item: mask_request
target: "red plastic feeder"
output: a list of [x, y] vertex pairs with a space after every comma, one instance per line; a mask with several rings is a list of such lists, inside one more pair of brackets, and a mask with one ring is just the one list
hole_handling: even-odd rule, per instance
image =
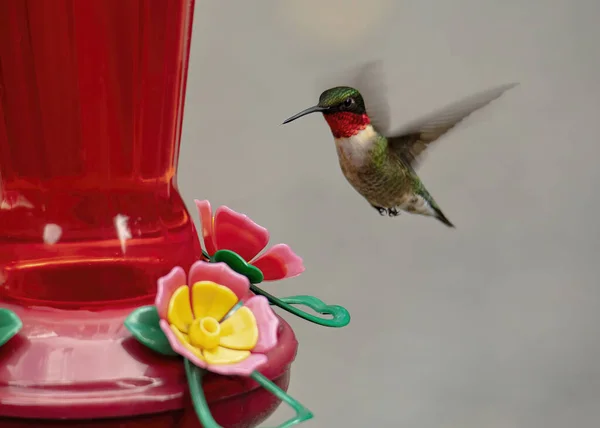
[[[198, 259], [201, 251], [196, 230], [176, 187], [176, 178], [194, 0], [57, 0], [51, 1], [13, 0], [0, 3], [0, 306], [13, 310], [23, 321], [23, 329], [0, 349], [0, 427], [200, 427], [187, 395], [187, 382], [181, 362], [160, 357], [133, 339], [122, 323], [134, 307], [153, 303], [157, 280], [177, 264], [186, 269]], [[225, 427], [253, 427], [268, 417], [279, 404], [277, 399], [248, 378], [212, 376], [205, 383], [205, 394], [215, 420]], [[280, 319], [279, 346], [269, 354], [269, 364], [260, 371], [285, 391], [298, 344], [289, 325]]]

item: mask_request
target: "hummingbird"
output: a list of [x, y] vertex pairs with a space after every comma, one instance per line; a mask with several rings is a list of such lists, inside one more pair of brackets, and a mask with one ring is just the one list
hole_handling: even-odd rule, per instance
[[[283, 125], [312, 113], [321, 113], [329, 127], [333, 137], [341, 170], [349, 183], [382, 216], [396, 217], [402, 212], [432, 217], [454, 229], [454, 224], [446, 217], [415, 171], [429, 147], [473, 112], [483, 107], [519, 83], [505, 84], [480, 92], [448, 105], [406, 124], [395, 132], [389, 132], [389, 111], [385, 97], [374, 89], [382, 86], [373, 85], [372, 79], [382, 78], [373, 74], [377, 71], [376, 64], [370, 62], [356, 77], [357, 85], [333, 87], [322, 92], [317, 105], [308, 108], [285, 120]], [[366, 100], [358, 89], [358, 84], [369, 89], [375, 99]]]

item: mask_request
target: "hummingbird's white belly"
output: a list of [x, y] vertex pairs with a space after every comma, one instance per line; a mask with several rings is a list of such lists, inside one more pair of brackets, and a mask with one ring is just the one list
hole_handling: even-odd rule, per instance
[[[389, 200], [389, 189], [385, 184], [387, 177], [379, 169], [373, 161], [373, 152], [379, 136], [372, 126], [368, 125], [366, 128], [351, 137], [345, 138], [336, 138], [335, 143], [341, 170], [347, 180], [355, 190], [373, 204], [372, 200], [384, 195]], [[387, 206], [386, 203], [381, 206]]]
[[373, 145], [376, 140], [378, 135], [371, 125], [367, 125], [364, 129], [352, 136], [347, 138], [338, 138], [334, 139], [340, 163], [359, 168], [369, 161], [369, 155]]
[[350, 138], [336, 138], [335, 142], [341, 169], [348, 182], [372, 205], [388, 209], [418, 214], [433, 215], [434, 213], [429, 203], [421, 196], [413, 193], [405, 180], [396, 174], [390, 177], [374, 166], [373, 159], [373, 149], [379, 136], [370, 124], [365, 129]]

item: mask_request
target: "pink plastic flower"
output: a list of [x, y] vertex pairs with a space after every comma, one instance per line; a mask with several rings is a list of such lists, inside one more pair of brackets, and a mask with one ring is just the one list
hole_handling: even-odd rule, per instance
[[172, 269], [170, 273], [158, 279], [158, 290], [155, 303], [160, 319], [159, 323], [173, 350], [189, 360], [197, 366], [222, 375], [240, 375], [247, 376], [267, 361], [266, 353], [275, 347], [277, 340], [278, 319], [264, 296], [254, 296], [247, 299], [249, 292], [249, 282], [246, 277], [233, 271], [224, 263], [211, 263], [199, 261], [192, 265], [187, 279], [183, 269], [179, 266]]
[[268, 230], [252, 221], [249, 217], [234, 211], [225, 206], [218, 207], [213, 218], [210, 202], [206, 200], [201, 201], [195, 200], [202, 226], [202, 236], [206, 250], [211, 257], [216, 251], [225, 249], [235, 252], [250, 264], [261, 270], [265, 281], [272, 281], [297, 276], [305, 270], [302, 259], [294, 253], [287, 244], [278, 244], [270, 248], [261, 255], [256, 257], [266, 246], [269, 241], [269, 234]]

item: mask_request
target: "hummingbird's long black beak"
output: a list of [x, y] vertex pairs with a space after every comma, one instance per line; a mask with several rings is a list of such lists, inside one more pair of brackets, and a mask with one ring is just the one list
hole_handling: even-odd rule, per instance
[[328, 110], [328, 107], [322, 107], [317, 105], [312, 107], [311, 107], [304, 110], [285, 120], [282, 124], [286, 124], [299, 118], [308, 114], [318, 112], [323, 112]]

